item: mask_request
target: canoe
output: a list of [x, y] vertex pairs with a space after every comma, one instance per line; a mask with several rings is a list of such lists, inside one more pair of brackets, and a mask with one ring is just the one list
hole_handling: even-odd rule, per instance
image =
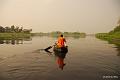
[[68, 46], [62, 47], [63, 48], [59, 48], [55, 46], [54, 45], [53, 51], [56, 53], [67, 53], [68, 51]]

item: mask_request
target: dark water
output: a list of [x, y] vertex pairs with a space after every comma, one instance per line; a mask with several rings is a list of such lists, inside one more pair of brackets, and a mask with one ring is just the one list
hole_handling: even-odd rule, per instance
[[[0, 80], [120, 80], [120, 50], [116, 45], [112, 44], [108, 44], [108, 42], [97, 39], [95, 37], [89, 36], [85, 38], [76, 38], [68, 37], [67, 40], [68, 49], [69, 49], [68, 53], [61, 59], [63, 60], [65, 65], [64, 64], [63, 71], [59, 66], [58, 61], [60, 58], [59, 56], [55, 56], [54, 53], [48, 53], [39, 49], [43, 49], [51, 45], [53, 45], [56, 39], [57, 38], [47, 37], [33, 37], [32, 39], [28, 40], [22, 40], [16, 41], [18, 40], [13, 41], [9, 41], [9, 45], [5, 40], [0, 45]], [[10, 43], [14, 41], [14, 45]], [[52, 49], [49, 51], [53, 52]]]

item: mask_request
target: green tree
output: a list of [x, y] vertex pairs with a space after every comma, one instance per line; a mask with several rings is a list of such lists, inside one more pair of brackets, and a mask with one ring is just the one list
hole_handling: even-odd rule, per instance
[[1, 33], [5, 32], [5, 31], [4, 27], [0, 26], [0, 31]]
[[15, 31], [15, 26], [13, 24], [11, 27], [11, 32], [15, 32], [14, 29]]
[[9, 27], [5, 27], [5, 32], [10, 33], [11, 32], [11, 28]]
[[119, 32], [120, 30], [120, 25], [118, 26], [115, 28], [114, 27], [114, 32]]

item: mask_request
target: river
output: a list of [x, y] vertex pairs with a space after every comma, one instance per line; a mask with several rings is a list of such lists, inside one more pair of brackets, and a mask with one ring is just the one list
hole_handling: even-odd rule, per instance
[[66, 37], [68, 48], [68, 52], [65, 57], [64, 59], [64, 63], [66, 64], [63, 68], [63, 70], [59, 68], [57, 61], [57, 57], [56, 57], [51, 49], [49, 50], [53, 53], [49, 53], [42, 50], [40, 50], [48, 47], [51, 45], [53, 45], [57, 38], [42, 36], [44, 37], [32, 37], [31, 39], [19, 40], [1, 40], [0, 43], [0, 80], [119, 80], [120, 76], [120, 50], [117, 46], [113, 44], [109, 44], [107, 41], [103, 41], [94, 37], [95, 36], [88, 36], [85, 38]]

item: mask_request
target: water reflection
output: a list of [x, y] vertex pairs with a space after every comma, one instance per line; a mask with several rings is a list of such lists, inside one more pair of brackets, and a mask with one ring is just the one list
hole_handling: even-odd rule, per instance
[[0, 39], [0, 44], [13, 44], [11, 45], [19, 44], [23, 44], [24, 41], [31, 41], [33, 39], [29, 37], [28, 38], [24, 38], [16, 39]]
[[67, 53], [58, 53], [54, 52], [56, 58], [56, 62], [58, 66], [62, 71], [63, 69], [66, 64], [64, 61], [65, 58]]
[[108, 44], [115, 44], [116, 45], [115, 49], [116, 47], [118, 52], [117, 56], [120, 56], [120, 40], [113, 40], [108, 42], [110, 43]]
[[118, 52], [117, 56], [120, 56], [120, 42], [115, 44], [117, 47], [116, 47]]
[[[65, 54], [57, 54], [52, 53], [52, 55], [46, 54], [48, 53], [43, 50], [50, 44], [51, 45], [55, 40], [48, 37], [44, 37], [40, 38], [36, 37], [37, 38], [33, 38], [32, 43], [31, 45], [24, 44], [21, 46], [14, 45], [15, 47], [11, 46], [7, 47], [9, 45], [2, 46], [0, 49], [0, 61], [2, 60], [1, 64], [0, 65], [0, 75], [2, 78], [3, 79], [0, 78], [0, 80], [40, 80], [38, 79], [45, 80], [53, 80], [51, 79], [59, 80], [63, 79], [64, 80], [80, 80], [78, 79], [85, 80], [104, 80], [102, 76], [111, 76], [109, 75], [115, 76], [119, 75], [120, 70], [120, 66], [119, 61], [120, 63], [120, 58], [117, 56], [115, 49], [112, 48], [113, 45], [106, 44], [106, 42], [99, 40], [93, 37], [88, 37], [85, 39], [68, 39], [69, 51], [69, 53]], [[69, 57], [69, 62], [73, 64], [69, 64], [67, 60], [65, 59]], [[32, 53], [34, 49], [35, 50], [37, 51], [34, 53]], [[54, 57], [56, 57], [56, 59], [54, 62]], [[51, 52], [54, 49], [50, 49]], [[57, 68], [59, 70], [54, 70]], [[109, 80], [114, 80], [113, 78]], [[65, 70], [64, 72], [61, 70]], [[42, 48], [43, 48], [43, 49], [39, 49]]]
[[120, 56], [120, 47], [117, 47], [118, 54], [116, 55], [119, 56]]

